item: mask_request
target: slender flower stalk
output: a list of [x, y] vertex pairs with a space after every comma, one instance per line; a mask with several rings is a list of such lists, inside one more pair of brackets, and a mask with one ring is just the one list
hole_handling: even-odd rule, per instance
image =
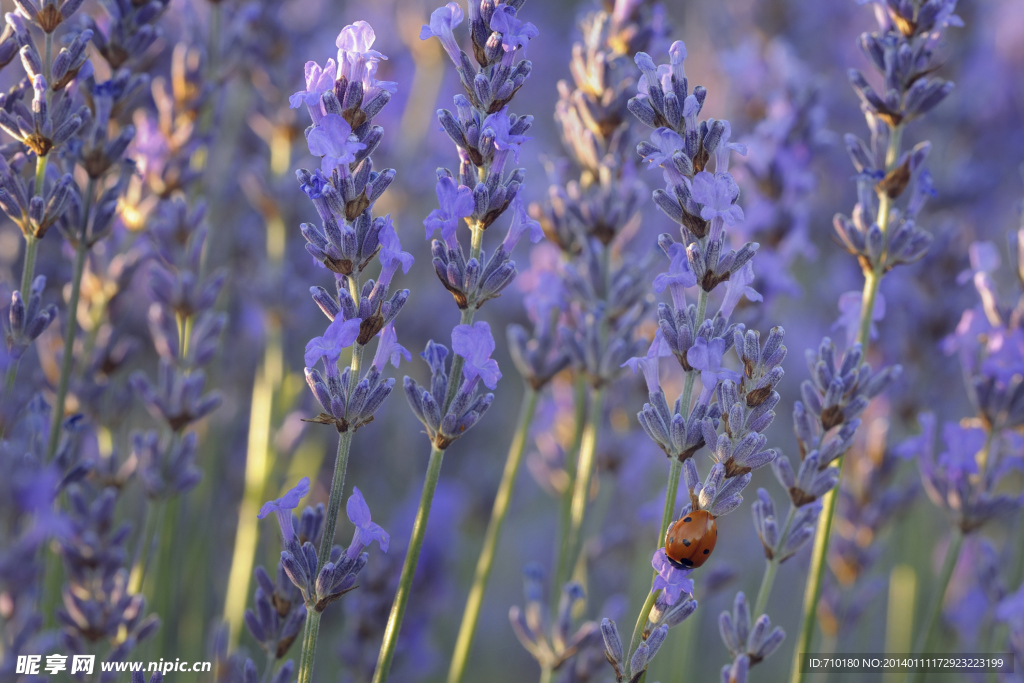
[[[479, 382], [494, 390], [501, 375], [496, 362], [488, 357], [496, 347], [487, 322], [473, 322], [477, 311], [487, 301], [495, 297], [512, 282], [518, 273], [510, 254], [528, 230], [533, 241], [541, 239], [539, 223], [528, 219], [520, 193], [525, 174], [521, 168], [506, 174], [506, 163], [519, 161], [520, 145], [530, 139], [526, 135], [534, 118], [510, 114], [507, 106], [532, 72], [529, 60], [515, 61], [538, 33], [535, 26], [518, 18], [524, 0], [505, 3], [471, 0], [469, 6], [469, 30], [475, 61], [461, 48], [453, 32], [464, 20], [462, 8], [453, 2], [435, 10], [420, 32], [420, 39], [438, 38], [455, 65], [466, 94], [455, 97], [456, 113], [441, 108], [437, 114], [442, 127], [457, 147], [461, 162], [457, 173], [438, 168], [436, 190], [439, 206], [423, 221], [428, 239], [439, 229], [442, 239], [431, 242], [435, 272], [460, 309], [460, 324], [451, 332], [453, 357], [449, 368], [446, 359], [448, 348], [430, 341], [421, 356], [430, 364], [432, 379], [429, 391], [407, 376], [404, 387], [414, 413], [426, 428], [432, 449], [413, 531], [378, 658], [373, 682], [383, 683], [389, 675], [423, 541], [445, 450], [478, 421], [493, 401], [493, 394], [476, 395]], [[484, 231], [511, 207], [513, 219], [503, 242], [488, 256], [483, 247]], [[468, 260], [458, 237], [459, 219], [465, 219], [471, 234]]]
[[[300, 683], [312, 681], [321, 615], [329, 604], [351, 589], [367, 558], [356, 541], [343, 555], [334, 541], [354, 431], [372, 421], [375, 413], [390, 394], [396, 380], [382, 376], [388, 362], [396, 367], [411, 355], [398, 343], [394, 320], [408, 299], [408, 290], [399, 291], [389, 298], [390, 283], [400, 268], [407, 273], [414, 259], [403, 251], [391, 216], [373, 217], [374, 204], [394, 179], [394, 170], [374, 171], [371, 155], [383, 139], [383, 128], [372, 125], [372, 118], [388, 103], [398, 84], [374, 78], [380, 61], [387, 58], [372, 48], [376, 35], [369, 24], [361, 20], [342, 29], [336, 41], [339, 55], [322, 66], [313, 61], [306, 64], [306, 89], [295, 93], [290, 100], [293, 109], [305, 105], [313, 121], [305, 135], [310, 152], [321, 159], [320, 168], [312, 172], [304, 169], [297, 172], [298, 181], [319, 215], [321, 226], [303, 223], [301, 229], [309, 254], [335, 276], [335, 294], [321, 287], [310, 288], [311, 297], [330, 321], [324, 335], [310, 340], [305, 349], [306, 380], [324, 412], [307, 421], [335, 427], [339, 438], [322, 538], [317, 551], [311, 541], [287, 550], [303, 565], [287, 571], [304, 595], [307, 613], [298, 677]], [[379, 278], [362, 283], [359, 276], [377, 258], [381, 266]], [[369, 524], [369, 511], [353, 516], [353, 499], [362, 495], [349, 498], [349, 516], [357, 526], [357, 542], [363, 520]], [[372, 363], [365, 367], [364, 349], [375, 336], [379, 338]], [[340, 372], [339, 361], [344, 349], [352, 347], [350, 367]], [[322, 360], [325, 376], [315, 368]]]
[[449, 683], [457, 683], [462, 680], [474, 638], [477, 623], [499, 540], [526, 447], [530, 427], [536, 410], [538, 391], [531, 386], [527, 386], [500, 483], [494, 501], [491, 515], [484, 537], [483, 546], [480, 553], [457, 638], [448, 676]]
[[[938, 0], [925, 3], [875, 4], [880, 31], [861, 35], [860, 48], [885, 79], [885, 96], [879, 96], [859, 71], [850, 70], [850, 80], [862, 103], [862, 109], [872, 135], [870, 146], [851, 134], [846, 137], [847, 149], [858, 173], [858, 204], [852, 220], [837, 214], [834, 226], [845, 249], [859, 260], [865, 277], [856, 339], [866, 357], [883, 276], [895, 266], [916, 262], [926, 253], [931, 237], [915, 225], [926, 196], [932, 192], [930, 175], [921, 168], [931, 145], [925, 141], [904, 154], [900, 148], [906, 124], [935, 108], [951, 91], [954, 84], [929, 74], [935, 69], [933, 49], [949, 26], [963, 25], [953, 13], [957, 0]], [[834, 491], [823, 500], [823, 513], [819, 519], [804, 598], [801, 634], [795, 649], [791, 673], [792, 683], [803, 681], [800, 664], [801, 653], [810, 651], [814, 628], [814, 615], [820, 596], [836, 502]], [[893, 204], [913, 182], [913, 190], [905, 211], [901, 211]], [[841, 473], [842, 456], [834, 462]]]

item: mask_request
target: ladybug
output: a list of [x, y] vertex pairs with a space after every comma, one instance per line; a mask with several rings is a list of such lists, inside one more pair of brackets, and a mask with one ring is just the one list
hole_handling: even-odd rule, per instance
[[714, 549], [717, 541], [717, 530], [714, 516], [704, 510], [695, 510], [686, 514], [671, 525], [666, 535], [665, 550], [667, 556], [677, 568], [688, 569], [702, 566], [707, 560]]

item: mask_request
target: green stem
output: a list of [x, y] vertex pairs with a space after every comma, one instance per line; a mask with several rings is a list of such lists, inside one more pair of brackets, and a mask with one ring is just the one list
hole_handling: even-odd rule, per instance
[[67, 312], [66, 328], [60, 373], [49, 433], [46, 462], [50, 462], [54, 456], [58, 446], [65, 409], [64, 405], [74, 361], [74, 344], [77, 325], [76, 316], [81, 290], [81, 283], [88, 250], [83, 239], [75, 246], [75, 257], [71, 292]]
[[[64, 416], [64, 404], [74, 360], [74, 342], [77, 323], [77, 312], [81, 289], [81, 283], [89, 247], [87, 239], [89, 218], [95, 192], [96, 180], [90, 177], [85, 190], [85, 200], [75, 248], [75, 258], [71, 283], [72, 287], [68, 305], [65, 338], [57, 392], [54, 403], [47, 450], [47, 461], [52, 459], [58, 446], [61, 428]], [[37, 172], [37, 188], [41, 191], [41, 173]], [[45, 156], [42, 165], [45, 174]]]
[[310, 683], [312, 679], [313, 664], [320, 623], [321, 614], [315, 610], [313, 604], [307, 604], [307, 613], [303, 636], [302, 648], [300, 658], [300, 666], [296, 683]]
[[627, 680], [634, 672], [629, 671], [629, 664], [637, 647], [639, 646], [642, 636], [643, 628], [648, 620], [651, 611], [660, 592], [660, 589], [650, 591], [640, 611], [629, 646], [628, 653], [625, 659], [625, 664], [627, 668]]
[[588, 503], [595, 463], [598, 437], [602, 418], [602, 412], [605, 388], [601, 387], [594, 392], [589, 417], [582, 438], [572, 498], [568, 532], [562, 548], [565, 552], [564, 558], [560, 558], [558, 565], [562, 568], [562, 573], [555, 577], [557, 587], [561, 586], [572, 577], [582, 546], [582, 528]]
[[[815, 627], [814, 613], [820, 597], [832, 524], [837, 501], [835, 494], [841, 484], [842, 460], [841, 455], [833, 465], [839, 468], [840, 477], [835, 487], [822, 497], [823, 510], [818, 519], [808, 581], [805, 588], [800, 639], [795, 646], [791, 669], [790, 683], [802, 683], [804, 676], [801, 670], [801, 653], [809, 651]], [[870, 340], [870, 330], [880, 284], [884, 273], [884, 253], [873, 266], [872, 270], [865, 272], [865, 282], [862, 294], [862, 302], [858, 341], [863, 351], [862, 362], [866, 359]], [[902, 126], [891, 127], [886, 157], [886, 173], [894, 169], [899, 157], [902, 138]], [[880, 196], [877, 222], [884, 238], [887, 237], [891, 211], [891, 199], [884, 193]]]
[[767, 560], [765, 571], [755, 604], [753, 615], [755, 619], [764, 614], [773, 585], [779, 563], [779, 552], [786, 539], [797, 511], [795, 506], [791, 505], [782, 529], [778, 537], [779, 541], [772, 558]]
[[35, 235], [30, 233], [26, 237], [26, 246], [21, 284], [21, 292], [23, 297], [27, 297], [31, 287], [35, 274], [35, 267], [38, 249], [39, 239]]
[[[574, 432], [570, 446], [565, 452], [564, 458], [566, 477], [566, 488], [562, 493], [560, 510], [559, 543], [554, 577], [564, 576], [564, 563], [566, 554], [565, 545], [569, 532], [573, 492], [576, 475], [577, 462], [587, 418], [587, 383], [582, 373], [577, 373], [574, 383], [574, 399], [575, 403]], [[551, 604], [557, 604], [563, 587], [553, 580]]]
[[539, 679], [539, 683], [550, 683], [552, 679], [553, 673], [553, 668], [549, 665], [544, 665], [541, 667], [541, 671]]
[[[956, 527], [952, 533], [950, 542], [939, 577], [939, 582], [933, 595], [930, 606], [915, 645], [914, 656], [919, 656], [923, 654], [928, 646], [934, 634], [938, 619], [948, 586], [959, 557], [964, 539], [964, 534]], [[908, 677], [908, 681], [918, 680], [919, 674], [911, 673]]]
[[394, 602], [390, 613], [372, 683], [383, 683], [387, 680], [394, 655], [399, 633], [409, 597], [414, 576], [422, 546], [432, 503], [438, 482], [444, 454], [444, 450], [432, 446], [429, 462], [420, 502]]
[[138, 538], [128, 584], [128, 594], [137, 594], [141, 589], [148, 557], [149, 550], [147, 546], [154, 532], [154, 526], [156, 519], [154, 512], [155, 503], [149, 502], [146, 506], [143, 525]]
[[472, 646], [484, 595], [493, 565], [496, 550], [526, 446], [529, 428], [534, 417], [539, 393], [528, 384], [525, 391], [517, 425], [508, 454], [502, 478], [496, 494], [482, 549], [476, 567], [474, 578], [462, 619], [448, 676], [448, 683], [458, 683], [462, 680], [470, 651]]

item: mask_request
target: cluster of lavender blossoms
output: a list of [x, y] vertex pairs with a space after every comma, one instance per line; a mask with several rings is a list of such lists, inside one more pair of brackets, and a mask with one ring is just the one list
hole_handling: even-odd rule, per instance
[[[127, 157], [136, 132], [132, 117], [145, 106], [142, 96], [150, 79], [143, 71], [147, 53], [161, 33], [158, 23], [168, 3], [159, 1], [107, 7], [109, 19], [101, 24], [77, 13], [82, 2], [24, 2], [8, 15], [0, 44], [0, 65], [7, 66], [19, 54], [27, 76], [0, 98], [0, 127], [14, 139], [0, 153], [0, 206], [22, 230], [26, 243], [21, 289], [13, 292], [7, 330], [6, 380], [0, 405], [0, 447], [5, 469], [12, 464], [13, 546], [6, 546], [1, 564], [17, 572], [5, 571], [4, 592], [20, 598], [6, 613], [3, 671], [13, 670], [15, 657], [26, 652], [95, 653], [105, 662], [122, 661], [158, 628], [159, 619], [149, 614], [141, 588], [143, 557], [149, 554], [145, 532], [140, 529], [134, 554], [128, 549], [132, 525], [118, 521], [114, 512], [130, 477], [137, 473], [145, 493], [188, 490], [199, 478], [190, 461], [196, 444], [190, 438], [161, 450], [155, 437], [142, 439], [131, 457], [121, 460], [116, 445], [102, 446], [101, 435], [126, 434], [120, 409], [128, 402], [121, 371], [138, 347], [131, 337], [115, 333], [110, 308], [129, 285], [145, 250], [130, 249], [117, 209], [137, 165]], [[54, 225], [65, 239], [72, 260], [62, 348], [57, 359], [40, 356], [40, 365], [54, 361], [42, 384], [37, 371], [17, 382], [18, 368], [28, 349], [58, 315], [56, 305], [44, 305], [47, 278], [34, 275], [40, 242]], [[65, 567], [62, 587], [56, 562], [42, 552], [53, 537]], [[56, 612], [60, 635], [40, 630], [51, 610]], [[96, 48], [95, 62], [86, 57], [90, 43]], [[64, 606], [54, 606], [58, 585]], [[22, 177], [35, 164], [34, 181]], [[105, 671], [97, 680], [113, 680], [113, 674]], [[42, 396], [52, 396], [52, 408]]]
[[[768, 448], [763, 432], [772, 423], [779, 396], [775, 389], [783, 376], [781, 364], [786, 354], [781, 326], [774, 328], [762, 346], [759, 333], [729, 321], [741, 299], [760, 300], [760, 295], [751, 288], [756, 243], [745, 243], [737, 250], [729, 249], [726, 227], [741, 224], [744, 212], [737, 204], [739, 189], [728, 169], [730, 153], [746, 149], [730, 141], [732, 128], [727, 121], [698, 120], [708, 91], [700, 85], [690, 91], [683, 64], [686, 48], [679, 40], [669, 48], [670, 63], [657, 66], [647, 53], [637, 54], [636, 62], [643, 74], [638, 86], [639, 93], [628, 105], [637, 118], [655, 130], [650, 140], [639, 143], [638, 152], [647, 162], [662, 169], [666, 188], [653, 191], [653, 197], [660, 210], [681, 226], [681, 243], [664, 233], [657, 242], [670, 260], [669, 270], [654, 279], [655, 292], [669, 291], [671, 302], [658, 305], [658, 330], [646, 355], [624, 363], [645, 375], [649, 400], [637, 417], [646, 434], [670, 457], [671, 468], [657, 551], [652, 560], [656, 575], [632, 639], [625, 649], [615, 623], [606, 619], [601, 623], [607, 655], [619, 681], [639, 681], [670, 630], [696, 610], [691, 570], [670, 559], [662, 546], [669, 526], [676, 517], [676, 495], [681, 471], [688, 496], [679, 517], [700, 509], [716, 519], [738, 508], [752, 471], [776, 461], [777, 451]], [[745, 636], [750, 624], [742, 594], [737, 597], [737, 616], [728, 628], [723, 616], [723, 637], [736, 659], [731, 668], [741, 670], [773, 652], [783, 640], [780, 628], [767, 637], [767, 616], [760, 616], [757, 630], [765, 630], [765, 639], [748, 642]], [[682, 393], [671, 409], [659, 382], [660, 357], [674, 356], [686, 374]], [[693, 456], [706, 446], [714, 463], [703, 483]], [[790, 541], [787, 528], [774, 544], [792, 554], [808, 537], [799, 533]], [[710, 293], [725, 283], [718, 312], [709, 319], [706, 314]], [[725, 354], [734, 348], [743, 371], [728, 369]], [[697, 288], [696, 303], [687, 303], [686, 291]], [[699, 375], [702, 387], [694, 402], [693, 389]], [[796, 528], [800, 531], [814, 520], [811, 516]], [[744, 637], [730, 637], [742, 630]]]
[[[935, 75], [938, 59], [934, 52], [948, 27], [963, 25], [954, 12], [957, 0], [928, 0], [922, 3], [895, 1], [873, 3], [880, 30], [860, 35], [860, 49], [883, 78], [884, 91], [879, 95], [859, 70], [851, 69], [848, 76], [858, 96], [871, 136], [869, 144], [852, 134], [845, 137], [847, 151], [856, 170], [858, 201], [850, 217], [837, 213], [833, 223], [843, 247], [857, 259], [864, 276], [863, 292], [849, 292], [840, 299], [841, 324], [847, 325], [849, 344], [840, 361], [830, 339], [824, 338], [817, 352], [806, 352], [812, 378], [802, 384], [802, 399], [794, 404], [794, 426], [800, 446], [803, 469], [816, 454], [818, 471], [838, 481], [842, 457], [851, 447], [861, 416], [871, 399], [884, 391], [902, 372], [898, 364], [874, 373], [864, 359], [870, 340], [878, 334], [875, 325], [885, 310], [880, 288], [884, 276], [897, 266], [911, 264], [925, 256], [932, 237], [916, 223], [928, 197], [935, 194], [931, 176], [923, 166], [931, 145], [923, 141], [905, 153], [901, 145], [905, 127], [934, 109], [952, 90], [953, 84]], [[805, 594], [801, 635], [795, 651], [793, 669], [797, 672], [799, 653], [809, 651], [814, 629], [814, 616], [821, 593], [837, 496], [830, 492], [824, 497]], [[896, 204], [910, 190], [904, 210]]]
[[[321, 225], [301, 224], [307, 252], [335, 278], [334, 292], [319, 286], [310, 287], [312, 298], [330, 322], [323, 335], [309, 341], [305, 350], [305, 377], [323, 412], [309, 421], [334, 426], [340, 436], [326, 518], [321, 511], [302, 514], [312, 532], [297, 537], [290, 512], [308, 491], [308, 480], [261, 510], [261, 517], [277, 509], [285, 548], [281, 557], [281, 569], [300, 591], [307, 615], [298, 676], [300, 683], [311, 681], [321, 612], [353, 587], [369, 556], [361, 550], [374, 538], [386, 553], [389, 536], [370, 520], [369, 510], [357, 488], [346, 506], [357, 535], [345, 551], [333, 544], [340, 509], [353, 431], [369, 423], [393, 389], [395, 379], [383, 376], [388, 362], [397, 367], [402, 357], [411, 356], [397, 341], [394, 320], [408, 299], [408, 289], [390, 293], [391, 283], [399, 269], [407, 273], [414, 258], [403, 251], [391, 216], [373, 217], [373, 206], [394, 179], [394, 170], [374, 171], [371, 155], [383, 140], [383, 127], [373, 124], [373, 118], [388, 103], [398, 84], [376, 79], [378, 64], [387, 57], [372, 48], [376, 35], [369, 24], [361, 20], [342, 29], [337, 38], [337, 60], [329, 59], [323, 67], [314, 61], [305, 64], [306, 88], [290, 98], [293, 109], [305, 105], [313, 122], [304, 132], [310, 153], [320, 158], [320, 169], [298, 171], [296, 175], [302, 189], [317, 211]], [[376, 352], [368, 368], [363, 367], [364, 348], [377, 337]], [[361, 279], [376, 258], [381, 268], [377, 279]], [[340, 356], [351, 346], [351, 363], [344, 371], [339, 369]], [[322, 362], [323, 374], [315, 367]]]
[[[519, 163], [520, 146], [525, 142], [534, 117], [512, 114], [508, 107], [531, 73], [532, 64], [524, 58], [529, 42], [539, 33], [533, 24], [518, 18], [525, 0], [504, 3], [493, 0], [470, 0], [468, 21], [472, 58], [461, 46], [454, 32], [465, 18], [459, 3], [452, 2], [435, 10], [420, 32], [421, 41], [436, 37], [454, 64], [465, 93], [454, 97], [455, 112], [443, 108], [436, 113], [442, 128], [456, 146], [460, 162], [456, 173], [444, 167], [437, 170], [436, 192], [439, 205], [423, 222], [428, 240], [439, 230], [441, 239], [431, 241], [432, 263], [440, 282], [451, 293], [460, 313], [460, 322], [451, 333], [452, 361], [448, 364], [449, 349], [430, 340], [421, 356], [430, 366], [431, 380], [428, 388], [406, 376], [405, 392], [414, 414], [424, 425], [432, 448], [423, 492], [373, 680], [382, 683], [389, 674], [446, 449], [478, 422], [494, 400], [491, 393], [477, 393], [480, 384], [494, 391], [502, 374], [491, 356], [496, 347], [488, 322], [473, 320], [483, 303], [498, 296], [516, 277], [517, 271], [511, 252], [528, 231], [534, 243], [542, 237], [539, 224], [528, 217], [521, 195], [525, 172], [510, 165]], [[511, 218], [503, 240], [489, 255], [483, 246], [485, 232], [510, 210]], [[463, 218], [470, 230], [470, 248], [467, 255], [458, 228]]]

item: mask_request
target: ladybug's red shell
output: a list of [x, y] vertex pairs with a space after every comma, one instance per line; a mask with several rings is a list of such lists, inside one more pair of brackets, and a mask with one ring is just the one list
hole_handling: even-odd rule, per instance
[[666, 535], [665, 550], [669, 559], [684, 568], [693, 568], [702, 566], [710, 556], [714, 549], [717, 541], [717, 529], [714, 517], [703, 509], [687, 513], [671, 525]]

